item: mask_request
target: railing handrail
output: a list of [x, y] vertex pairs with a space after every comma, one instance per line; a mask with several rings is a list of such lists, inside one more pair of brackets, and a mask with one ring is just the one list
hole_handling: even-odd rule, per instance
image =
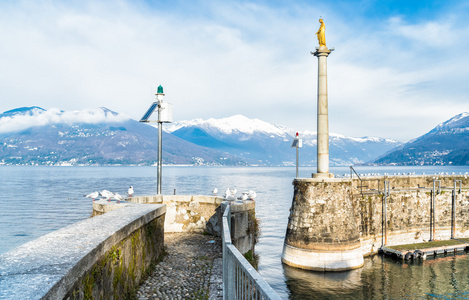
[[[242, 274], [246, 276], [249, 280], [250, 284], [248, 284], [248, 292], [259, 292], [261, 299], [281, 299], [272, 288], [252, 266], [232, 243], [230, 229], [231, 231], [231, 205], [227, 205], [224, 212], [222, 219], [223, 261], [223, 299], [238, 299], [236, 294], [241, 289], [247, 287], [245, 283], [235, 286], [234, 284], [241, 276], [237, 270], [238, 266], [241, 270]], [[233, 267], [231, 263], [233, 260], [235, 267]]]
[[[362, 181], [362, 180], [358, 174], [353, 167], [354, 166], [349, 166], [352, 172], [353, 171], [354, 172], [360, 181]], [[353, 174], [351, 171], [351, 180], [353, 178]]]

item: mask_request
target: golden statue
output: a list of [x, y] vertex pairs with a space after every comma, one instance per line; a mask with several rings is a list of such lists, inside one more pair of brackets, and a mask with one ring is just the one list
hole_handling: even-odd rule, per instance
[[319, 29], [316, 34], [319, 42], [319, 46], [323, 46], [326, 47], [325, 30], [325, 25], [321, 17], [319, 20], [319, 21], [321, 24]]

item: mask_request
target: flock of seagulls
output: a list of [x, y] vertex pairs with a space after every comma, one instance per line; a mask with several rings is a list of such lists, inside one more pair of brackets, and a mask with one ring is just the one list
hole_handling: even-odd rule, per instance
[[[125, 197], [116, 192], [116, 193], [106, 190], [99, 191], [101, 192], [96, 191], [84, 196], [93, 200], [94, 201], [98, 199], [105, 199], [109, 202], [114, 199], [118, 204], [121, 201], [125, 201], [126, 199]], [[236, 188], [232, 189], [228, 188], [225, 192], [224, 196], [225, 200], [231, 201], [238, 200], [254, 200], [257, 196], [256, 191], [250, 190], [247, 192], [242, 192], [240, 196], [236, 199], [237, 190]], [[127, 192], [129, 198], [133, 197], [134, 191], [133, 186], [130, 186]], [[217, 187], [212, 190], [213, 195], [216, 196], [218, 192]]]
[[[416, 173], [414, 172], [404, 173], [406, 172], [399, 172], [395, 173], [382, 173], [384, 174], [378, 173], [360, 173], [359, 176], [362, 177], [382, 176], [407, 176], [416, 175]], [[446, 172], [439, 172], [432, 175], [458, 175], [454, 172], [450, 172], [452, 173]], [[343, 173], [341, 176], [337, 174], [337, 177], [341, 177], [346, 178], [351, 176], [351, 174]], [[465, 176], [469, 175], [469, 172], [464, 172], [466, 173], [459, 172], [459, 175], [465, 175]], [[422, 175], [426, 175], [424, 172], [423, 171]], [[427, 174], [427, 175], [431, 175], [432, 174]]]
[[[254, 200], [257, 196], [256, 192], [252, 190], [250, 190], [247, 192], [242, 192], [240, 196], [236, 199], [237, 189], [235, 188], [233, 189], [227, 188], [223, 196], [226, 200], [230, 201], [239, 200]], [[214, 188], [216, 189], [213, 189], [212, 194], [216, 196], [218, 192], [218, 188]]]
[[[125, 201], [125, 197], [116, 192], [116, 193], [111, 192], [107, 190], [103, 190], [100, 192], [96, 191], [91, 193], [87, 195], [85, 195], [85, 197], [90, 198], [94, 201], [97, 199], [106, 199], [109, 203], [112, 199], [113, 200], [117, 201], [117, 203], [120, 203], [120, 201]], [[132, 185], [128, 190], [128, 197], [132, 197], [134, 192], [133, 187]]]

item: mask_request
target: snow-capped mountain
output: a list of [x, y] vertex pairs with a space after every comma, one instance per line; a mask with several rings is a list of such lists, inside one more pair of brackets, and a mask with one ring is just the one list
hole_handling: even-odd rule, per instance
[[374, 163], [379, 164], [417, 165], [469, 165], [469, 113], [465, 112], [455, 116], [448, 120], [439, 124], [433, 129], [427, 133], [415, 139], [408, 142], [396, 149], [375, 160]]
[[[164, 128], [169, 132], [178, 137], [199, 145], [219, 150], [250, 159], [261, 165], [292, 165], [295, 159], [295, 153], [290, 147], [296, 132], [286, 127], [272, 124], [256, 119], [250, 119], [241, 115], [237, 115], [228, 118], [203, 120], [199, 119], [177, 122]], [[330, 157], [331, 165], [339, 165], [360, 164], [379, 156], [395, 147], [401, 144], [396, 141], [388, 139], [368, 137], [360, 138], [346, 137], [342, 135], [330, 133]], [[300, 151], [302, 164], [316, 165], [316, 132], [305, 132], [299, 135], [303, 138], [303, 147]]]
[[[39, 164], [52, 165], [61, 164], [106, 165], [111, 164], [150, 165], [155, 163], [157, 158], [157, 131], [154, 127], [137, 122], [124, 115], [105, 108], [76, 111], [63, 111], [56, 109], [45, 110], [39, 107], [17, 108], [0, 115], [0, 164]], [[295, 151], [290, 147], [296, 132], [283, 126], [275, 125], [256, 119], [250, 119], [241, 115], [236, 115], [228, 118], [217, 119], [181, 121], [163, 126], [166, 131], [163, 135], [163, 163], [168, 164], [239, 165], [293, 165], [295, 160]], [[330, 157], [331, 165], [340, 165], [359, 164], [373, 159], [399, 145], [397, 141], [375, 138], [353, 138], [331, 133], [330, 138]], [[305, 132], [300, 135], [303, 139], [303, 147], [300, 151], [301, 165], [316, 165], [316, 134], [312, 132]]]
[[242, 134], [247, 135], [258, 134], [284, 136], [289, 138], [292, 131], [285, 127], [276, 125], [257, 119], [251, 119], [239, 114], [230, 117], [219, 119], [210, 118], [209, 120], [198, 119], [176, 122], [171, 124], [164, 129], [168, 132], [174, 132], [182, 128], [193, 127], [197, 127], [214, 136], [219, 136], [235, 134]]
[[[63, 111], [55, 109], [47, 110], [37, 107], [16, 109], [0, 114], [0, 164], [82, 165], [107, 165], [111, 164], [140, 165], [151, 165], [157, 161], [157, 131], [154, 127], [135, 121], [123, 115], [104, 108], [78, 111]], [[196, 145], [167, 133], [163, 133], [163, 163], [170, 164], [246, 165], [244, 160], [229, 154]]]

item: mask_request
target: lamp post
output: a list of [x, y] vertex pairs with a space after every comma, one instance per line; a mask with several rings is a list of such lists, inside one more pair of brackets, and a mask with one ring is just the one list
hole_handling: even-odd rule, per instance
[[158, 151], [157, 158], [157, 194], [160, 195], [161, 194], [162, 174], [162, 123], [172, 123], [172, 104], [163, 102], [164, 96], [163, 88], [160, 84], [157, 89], [156, 98], [157, 101], [153, 103], [139, 122], [156, 122], [154, 121], [150, 121], [149, 118], [157, 108], [158, 113], [158, 117], [157, 121], [158, 125], [158, 138], [157, 147]]
[[291, 148], [296, 148], [296, 178], [298, 178], [299, 174], [298, 169], [299, 171], [299, 148], [303, 147], [302, 146], [302, 141], [299, 137], [299, 136], [298, 132], [297, 132], [292, 144]]

